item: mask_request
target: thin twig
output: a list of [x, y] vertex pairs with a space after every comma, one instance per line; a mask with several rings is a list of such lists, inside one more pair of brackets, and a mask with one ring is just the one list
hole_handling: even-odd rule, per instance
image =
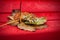
[[17, 20], [15, 21], [11, 21], [6, 23], [2, 25], [0, 25], [0, 27], [2, 27], [9, 24], [16, 22], [17, 22]]

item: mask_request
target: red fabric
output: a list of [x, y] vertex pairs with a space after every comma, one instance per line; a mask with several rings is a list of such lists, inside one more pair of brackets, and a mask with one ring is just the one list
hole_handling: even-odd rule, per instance
[[[34, 14], [39, 17], [43, 16], [47, 18], [48, 21], [47, 21], [47, 25], [49, 26], [46, 29], [43, 29], [43, 30], [36, 30], [36, 32], [29, 32], [29, 31], [24, 31], [17, 28], [17, 27], [14, 26], [11, 26], [11, 25], [6, 25], [6, 26], [4, 26], [4, 27], [0, 28], [0, 40], [60, 40], [60, 12], [59, 12], [60, 9], [59, 8], [59, 5], [58, 4], [59, 4], [59, 2], [58, 3], [57, 2], [52, 2], [50, 1], [50, 2], [47, 2], [46, 1], [44, 2], [44, 1], [39, 2], [39, 1], [24, 1], [22, 2], [22, 11], [28, 11], [28, 12], [33, 12], [33, 14]], [[6, 22], [8, 21], [8, 18], [7, 18], [9, 15], [11, 15], [11, 11], [12, 11], [12, 9], [20, 9], [20, 4], [19, 4], [20, 2], [18, 1], [16, 2], [16, 1], [12, 1], [12, 3], [10, 3], [11, 1], [10, 2], [4, 1], [4, 2], [2, 1], [0, 4], [5, 4], [5, 7], [3, 5], [0, 5], [2, 8], [0, 9], [0, 25], [4, 24]], [[10, 4], [12, 4], [14, 6], [10, 7], [11, 5]], [[47, 3], [49, 4], [49, 7], [48, 7]], [[16, 3], [18, 3], [18, 5]], [[37, 4], [37, 6], [35, 4]], [[35, 9], [36, 7], [37, 9]], [[15, 4], [16, 4], [16, 7]], [[57, 4], [55, 5], [55, 4]], [[56, 5], [58, 5], [56, 6]], [[30, 6], [28, 7], [28, 6]], [[38, 8], [37, 7], [38, 6]], [[9, 7], [7, 8], [7, 7]], [[12, 8], [12, 7], [14, 7]], [[56, 7], [58, 7], [56, 8]], [[53, 4], [52, 3], [53, 3]], [[8, 6], [9, 5], [9, 6]], [[32, 5], [32, 6], [31, 5]], [[47, 8], [47, 9], [46, 8]], [[8, 10], [7, 10], [8, 9]], [[57, 11], [57, 12], [56, 12]]]
[[[22, 4], [22, 9], [21, 7], [22, 11], [34, 12], [52, 12], [59, 11], [60, 10], [59, 7], [58, 3], [60, 2], [53, 2], [49, 1], [51, 2], [41, 1], [31, 1], [33, 2], [30, 1], [26, 2], [28, 1], [23, 1]], [[32, 10], [33, 10], [34, 11], [32, 11]]]
[[0, 12], [12, 12], [13, 9], [20, 9], [20, 1], [0, 1]]
[[[22, 11], [34, 12], [56, 12], [60, 10], [59, 7], [60, 9], [60, 4], [59, 6], [60, 2], [47, 1], [30, 1], [32, 0], [28, 1], [27, 0], [25, 1], [22, 0], [22, 2], [20, 1], [4, 1], [0, 1], [0, 12], [10, 12], [14, 9], [20, 9], [20, 2], [21, 2], [22, 5], [21, 8]], [[32, 11], [32, 10], [33, 10], [34, 11]]]

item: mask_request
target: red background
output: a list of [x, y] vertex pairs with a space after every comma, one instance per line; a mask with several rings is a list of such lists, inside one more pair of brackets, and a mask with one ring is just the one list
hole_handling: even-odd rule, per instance
[[[21, 6], [22, 4], [21, 9], [23, 11], [32, 12], [34, 14], [39, 17], [44, 16], [46, 17], [48, 21], [47, 22], [48, 27], [47, 28], [42, 30], [38, 30], [35, 32], [30, 32], [21, 30], [14, 26], [9, 25], [3, 26], [5, 27], [0, 28], [0, 40], [60, 40], [60, 1], [56, 0], [55, 1], [53, 0], [22, 0], [22, 1], [21, 4], [22, 2]], [[20, 9], [20, 2], [21, 0], [1, 0], [0, 3], [0, 25], [2, 25], [2, 24], [7, 22], [9, 20], [7, 18], [11, 13], [13, 9]]]

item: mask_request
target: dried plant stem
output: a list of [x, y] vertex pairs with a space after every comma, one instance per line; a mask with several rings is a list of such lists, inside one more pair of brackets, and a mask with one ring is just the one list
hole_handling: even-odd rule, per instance
[[8, 22], [2, 25], [0, 25], [0, 27], [2, 27], [6, 25], [10, 24], [14, 22], [17, 22], [17, 20], [13, 20], [13, 21]]

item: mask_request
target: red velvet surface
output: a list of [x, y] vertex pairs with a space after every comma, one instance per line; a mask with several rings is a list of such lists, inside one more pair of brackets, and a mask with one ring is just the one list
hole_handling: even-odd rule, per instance
[[14, 9], [20, 9], [20, 1], [0, 1], [0, 12], [10, 12]]
[[[7, 25], [1, 28], [0, 29], [0, 40], [60, 40], [60, 11], [59, 13], [60, 9], [58, 8], [60, 8], [58, 4], [60, 3], [58, 2], [54, 2], [50, 1], [48, 2], [44, 1], [46, 2], [42, 1], [41, 2], [39, 1], [23, 1], [22, 4], [22, 9], [21, 7], [22, 11], [26, 11], [31, 12], [37, 16], [39, 17], [43, 16], [46, 17], [48, 21], [47, 22], [47, 26], [49, 26], [45, 29], [40, 30], [36, 30], [36, 32], [34, 32], [24, 31], [19, 29], [15, 26]], [[9, 14], [10, 16], [11, 14], [12, 9], [20, 9], [20, 1], [2, 1], [0, 4], [2, 4], [0, 6], [1, 10], [0, 8], [0, 25], [1, 25], [7, 22], [8, 20], [7, 16], [8, 18]], [[17, 3], [17, 4], [16, 5], [16, 3]], [[5, 5], [2, 5], [3, 4]], [[3, 8], [1, 8], [1, 7], [2, 7]]]

